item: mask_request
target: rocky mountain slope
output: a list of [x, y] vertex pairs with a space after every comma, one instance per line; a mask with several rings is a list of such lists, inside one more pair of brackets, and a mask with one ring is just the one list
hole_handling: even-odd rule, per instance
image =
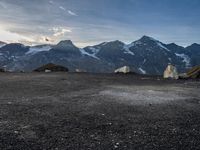
[[75, 69], [85, 70], [89, 72], [113, 72], [115, 69], [125, 65], [129, 66], [133, 71], [144, 74], [162, 74], [168, 63], [171, 63], [177, 66], [179, 72], [183, 72], [189, 68], [196, 65], [200, 64], [200, 44], [193, 44], [185, 48], [177, 45], [174, 43], [169, 44], [165, 44], [157, 40], [147, 36], [143, 36], [142, 38], [129, 44], [126, 44], [120, 41], [105, 42], [98, 45], [85, 47], [86, 48], [78, 48], [69, 40], [59, 42], [57, 45], [40, 45], [31, 47], [22, 45], [18, 43], [6, 44], [2, 42], [0, 44], [0, 68], [4, 68], [11, 71], [31, 71], [36, 68], [42, 65], [49, 63], [54, 63], [65, 66], [71, 70], [69, 71], [75, 71]]

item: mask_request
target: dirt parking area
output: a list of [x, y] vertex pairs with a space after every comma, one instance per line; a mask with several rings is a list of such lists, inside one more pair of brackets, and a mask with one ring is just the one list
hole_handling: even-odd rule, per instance
[[122, 150], [145, 149], [156, 149], [160, 150], [165, 149], [200, 149], [200, 82], [188, 80], [187, 81], [179, 80], [175, 81], [171, 80], [164, 80], [158, 77], [127, 75], [97, 74], [55, 73], [0, 73], [0, 149], [5, 150], [88, 150], [109, 150], [118, 149]]

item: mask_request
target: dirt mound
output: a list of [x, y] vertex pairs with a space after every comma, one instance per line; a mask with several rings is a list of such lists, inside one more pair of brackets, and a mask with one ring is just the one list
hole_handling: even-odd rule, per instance
[[44, 65], [32, 71], [37, 72], [48, 72], [46, 71], [51, 72], [68, 72], [69, 71], [68, 68], [64, 67], [65, 66], [58, 65], [51, 63]]
[[200, 66], [196, 66], [194, 67], [187, 72], [188, 79], [189, 78], [194, 78], [192, 79], [200, 78]]

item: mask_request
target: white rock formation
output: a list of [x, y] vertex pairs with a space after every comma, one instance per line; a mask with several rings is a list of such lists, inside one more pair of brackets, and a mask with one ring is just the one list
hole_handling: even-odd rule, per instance
[[130, 71], [131, 71], [129, 66], [125, 66], [120, 68], [116, 70], [115, 69], [115, 73], [122, 73], [127, 74], [125, 73], [130, 73]]
[[176, 67], [170, 64], [169, 64], [164, 72], [164, 78], [178, 79], [179, 78], [178, 73]]

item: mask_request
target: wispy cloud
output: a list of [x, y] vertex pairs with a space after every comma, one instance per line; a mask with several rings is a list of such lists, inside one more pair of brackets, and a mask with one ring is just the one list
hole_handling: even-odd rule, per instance
[[66, 10], [66, 8], [62, 6], [59, 6], [59, 10], [60, 9], [63, 11], [67, 11], [68, 14], [72, 16], [78, 16], [76, 13], [70, 10]]
[[79, 16], [74, 12], [73, 12], [70, 10], [68, 10], [68, 13], [73, 16]]
[[64, 11], [66, 11], [66, 10], [63, 6], [59, 6], [60, 9]]

